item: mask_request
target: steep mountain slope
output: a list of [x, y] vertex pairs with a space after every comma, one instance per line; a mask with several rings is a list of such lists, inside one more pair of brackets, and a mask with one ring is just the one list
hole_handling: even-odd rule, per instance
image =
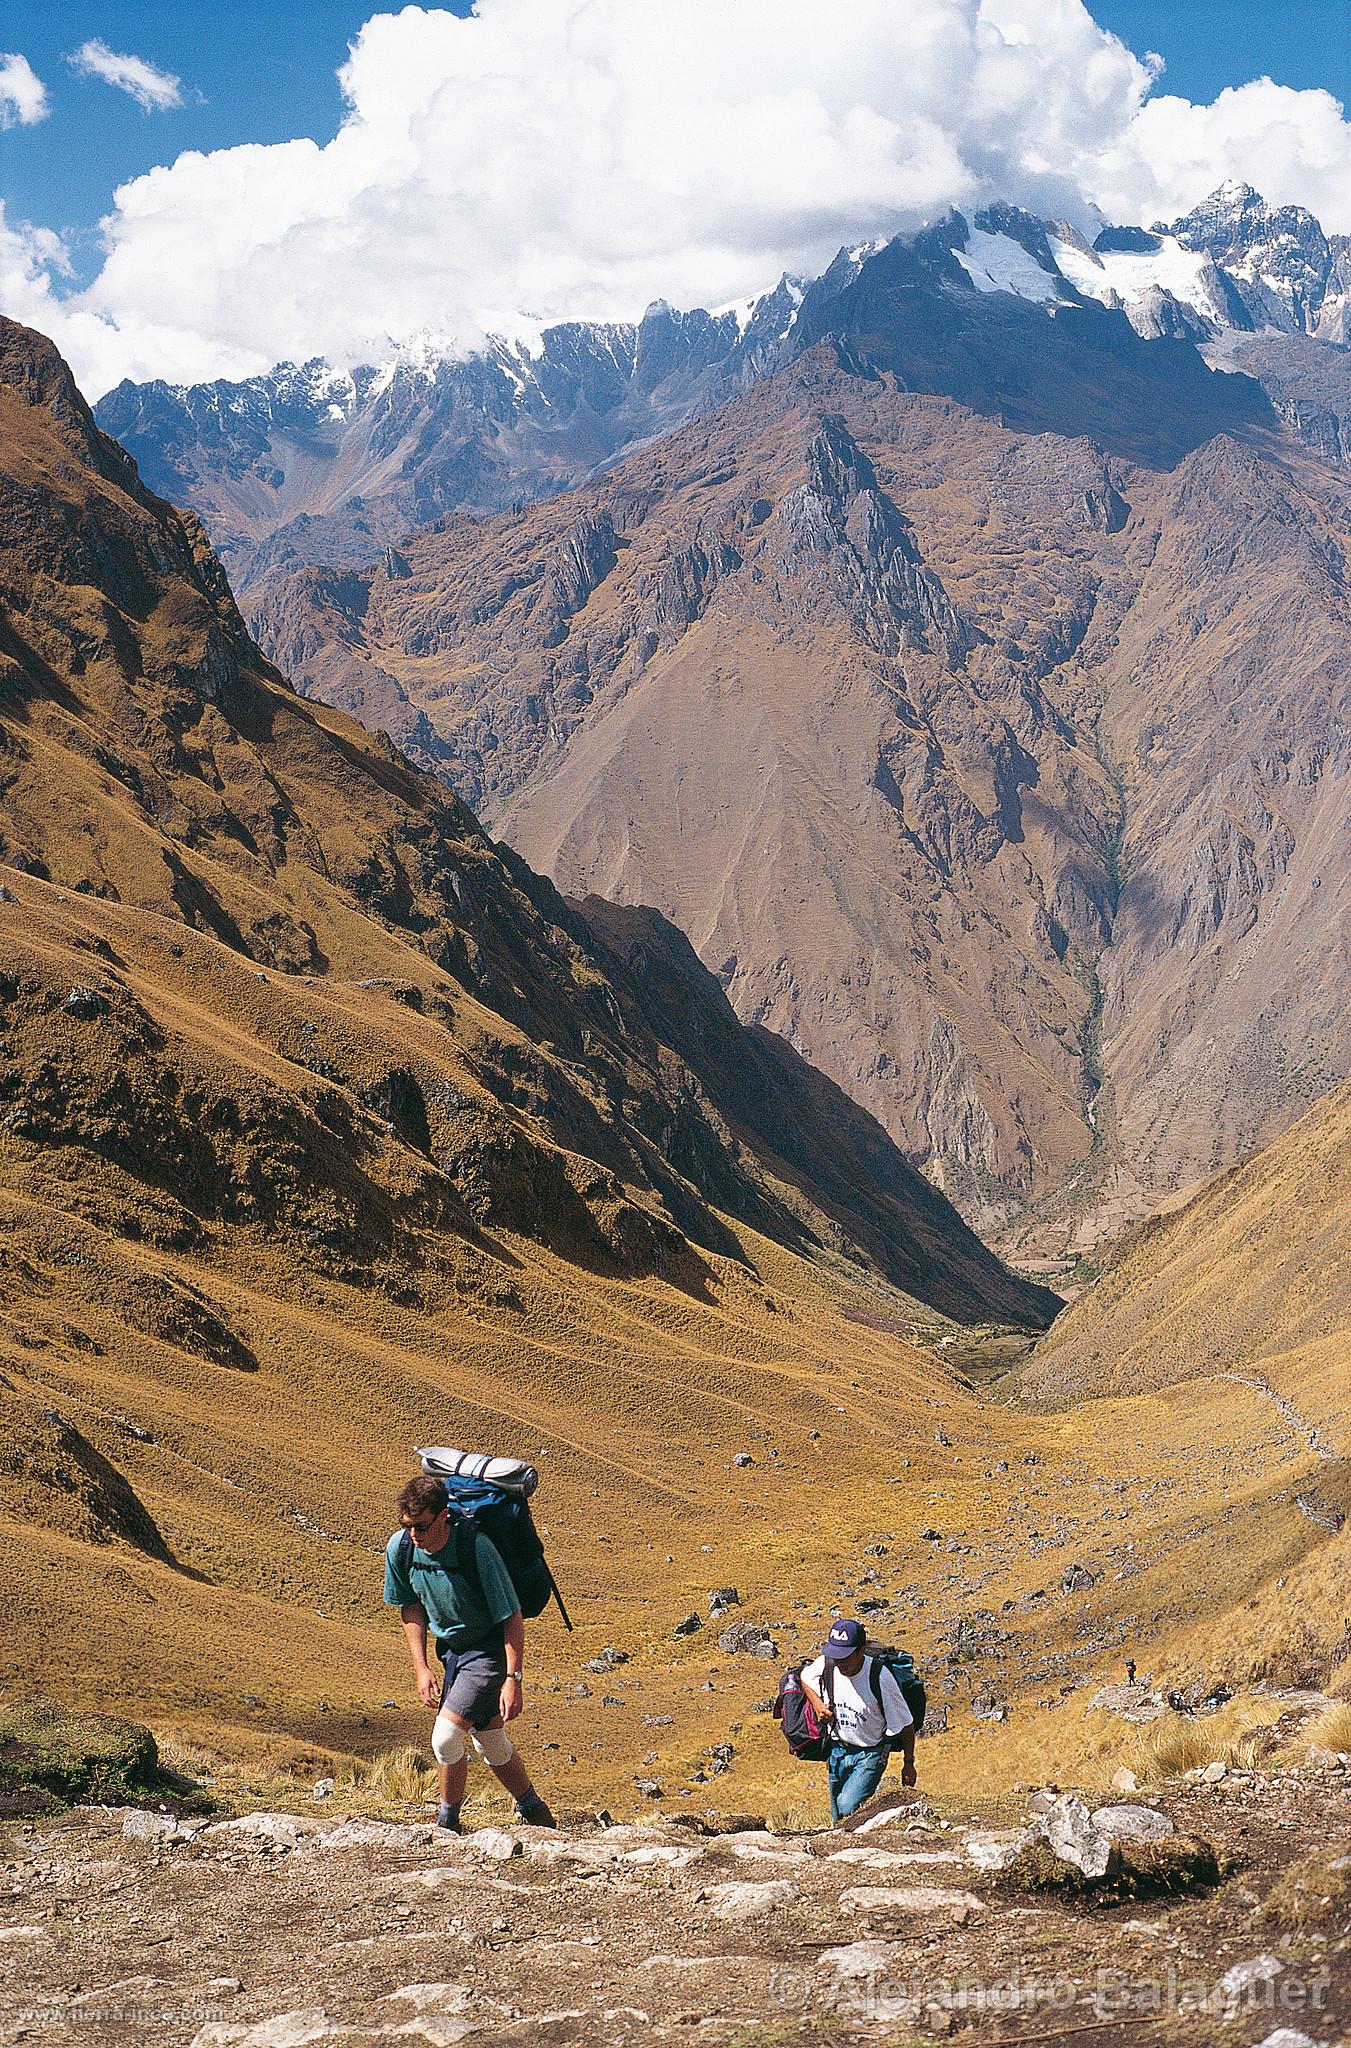
[[1327, 1096], [1279, 1138], [1239, 1167], [1213, 1179], [1185, 1208], [1142, 1225], [1128, 1237], [1108, 1271], [1075, 1302], [1018, 1377], [1023, 1388], [1038, 1399], [1060, 1402], [1225, 1375], [1270, 1388], [1293, 1404], [1308, 1424], [1344, 1447], [1351, 1413], [1351, 1390], [1345, 1368], [1351, 1336], [1351, 1090], [1343, 1087]]
[[[123, 384], [99, 402], [99, 422], [131, 449], [151, 486], [199, 511], [250, 615], [255, 587], [276, 570], [320, 563], [338, 571], [371, 564], [402, 535], [458, 511], [493, 512], [576, 485], [633, 447], [718, 404], [829, 335], [865, 334], [876, 357], [879, 305], [905, 382], [983, 406], [990, 397], [1022, 424], [1092, 432], [1122, 418], [1100, 387], [1141, 376], [1143, 362], [1109, 322], [1092, 329], [1091, 354], [1072, 368], [1076, 345], [1028, 313], [1104, 301], [1149, 338], [1211, 342], [1254, 330], [1343, 342], [1347, 246], [1299, 209], [1269, 210], [1249, 187], [1224, 188], [1172, 229], [1106, 228], [1091, 245], [1074, 229], [1003, 205], [948, 218], [921, 235], [848, 249], [812, 284], [789, 279], [740, 312], [677, 312], [658, 301], [636, 325], [561, 325], [519, 342], [496, 339], [467, 361], [446, 359], [425, 336], [406, 345], [387, 365], [338, 371], [322, 361], [280, 367], [262, 378], [189, 387]], [[1202, 430], [1211, 403], [1202, 380], [1170, 392], [1188, 359], [1155, 360], [1153, 407], [1136, 407], [1137, 440], [1156, 409], [1176, 424], [1178, 398], [1185, 395]], [[1060, 410], [1034, 418], [1025, 409], [1053, 393]], [[1301, 352], [1297, 345], [1286, 369], [1298, 381]]]
[[[1343, 782], [1348, 622], [1345, 483], [1251, 420], [1253, 386], [1205, 371], [1185, 346], [1139, 341], [1119, 316], [1065, 308], [1033, 374], [1033, 306], [981, 294], [944, 373], [984, 406], [1025, 422], [1084, 416], [1091, 393], [1085, 363], [1105, 335], [1124, 374], [1092, 397], [1108, 444], [1152, 452], [1149, 464], [906, 389], [893, 369], [919, 289], [890, 250], [838, 296], [858, 335], [826, 343], [714, 414], [634, 456], [589, 490], [494, 522], [463, 522], [408, 540], [397, 571], [347, 577], [341, 610], [320, 571], [277, 583], [261, 605], [260, 630], [302, 687], [361, 711], [401, 693], [399, 731], [567, 890], [655, 903], [689, 934], [743, 1016], [786, 1034], [881, 1121], [988, 1228], [1016, 1216], [1047, 1245], [1118, 1223], [1273, 1134], [1347, 1069]], [[1004, 319], [1004, 354], [981, 354], [982, 321]]]
[[[308, 1142], [336, 1183], [363, 1154], [362, 1109], [406, 1147], [415, 1215], [474, 1236], [476, 1223], [508, 1223], [582, 1255], [641, 1270], [681, 1261], [687, 1232], [709, 1247], [732, 1249], [712, 1204], [801, 1243], [853, 1244], [849, 1225], [798, 1185], [817, 1142], [859, 1131], [883, 1174], [856, 1226], [886, 1271], [915, 1278], [936, 1252], [935, 1299], [983, 1313], [997, 1298], [1043, 1316], [1045, 1298], [1013, 1281], [865, 1125], [837, 1107], [812, 1129], [813, 1097], [787, 1065], [749, 1052], [744, 1096], [734, 1075], [714, 1083], [733, 1123], [714, 1107], [700, 1077], [640, 1015], [636, 994], [605, 971], [614, 963], [546, 885], [489, 842], [460, 804], [358, 728], [304, 707], [258, 657], [198, 527], [143, 491], [126, 456], [100, 434], [50, 346], [8, 323], [0, 332], [0, 584], [6, 601], [0, 648], [1, 859], [61, 891], [81, 891], [152, 914], [143, 921], [151, 960], [163, 953], [165, 919], [207, 933], [231, 953], [315, 991], [342, 983], [358, 1011], [368, 996], [382, 1053], [348, 1049], [299, 1003], [284, 1040], [263, 1046], [320, 1077], [307, 1114]], [[250, 1088], [250, 1107], [175, 1069], [155, 1004], [106, 973], [72, 1011], [103, 1051], [45, 1038], [54, 983], [35, 966], [5, 983], [19, 1052], [9, 1076], [11, 1133], [115, 1156], [153, 1182], [156, 1158], [174, 1157], [182, 1186], [167, 1204], [227, 1216], [262, 1174], [271, 1206], [245, 1205], [258, 1220], [299, 1226], [309, 1196], [303, 1144], [283, 1139], [286, 1105]], [[446, 1068], [399, 1063], [389, 995], [430, 1019]], [[339, 1202], [346, 1257], [374, 1230], [379, 1193]], [[722, 999], [706, 984], [687, 991], [688, 1042]], [[769, 1119], [759, 1139], [740, 1116]]]

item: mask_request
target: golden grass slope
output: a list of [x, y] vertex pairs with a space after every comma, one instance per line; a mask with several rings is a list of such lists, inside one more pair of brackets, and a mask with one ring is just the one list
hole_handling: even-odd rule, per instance
[[1022, 1386], [1040, 1401], [1162, 1387], [1187, 1378], [1231, 1375], [1267, 1381], [1335, 1435], [1344, 1435], [1351, 1404], [1351, 1088], [1329, 1094], [1284, 1134], [1242, 1165], [1210, 1181], [1185, 1208], [1133, 1231], [1108, 1271], [1064, 1314], [1020, 1376]]

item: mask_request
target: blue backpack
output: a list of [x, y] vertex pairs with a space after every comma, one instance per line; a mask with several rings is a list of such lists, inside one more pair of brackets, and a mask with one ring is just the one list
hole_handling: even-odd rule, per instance
[[[541, 1615], [552, 1598], [557, 1604], [566, 1628], [571, 1632], [573, 1626], [549, 1566], [526, 1498], [538, 1482], [533, 1467], [520, 1466], [510, 1486], [496, 1484], [482, 1475], [491, 1462], [505, 1469], [508, 1461], [479, 1458], [452, 1452], [420, 1452], [424, 1470], [441, 1479], [450, 1497], [455, 1570], [469, 1579], [481, 1595], [483, 1590], [477, 1565], [475, 1537], [482, 1532], [497, 1549], [517, 1596], [522, 1615], [528, 1619]], [[411, 1530], [404, 1530], [398, 1553], [401, 1567], [407, 1574], [415, 1545]]]

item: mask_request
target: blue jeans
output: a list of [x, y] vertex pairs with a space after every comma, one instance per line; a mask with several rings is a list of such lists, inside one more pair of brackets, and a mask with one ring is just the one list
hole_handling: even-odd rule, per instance
[[872, 1796], [883, 1778], [890, 1755], [889, 1745], [885, 1744], [875, 1748], [857, 1748], [836, 1741], [832, 1745], [827, 1761], [831, 1816], [836, 1822], [852, 1814]]

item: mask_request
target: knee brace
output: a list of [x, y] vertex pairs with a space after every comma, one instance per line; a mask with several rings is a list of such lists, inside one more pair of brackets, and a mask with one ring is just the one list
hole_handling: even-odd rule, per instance
[[515, 1754], [514, 1746], [503, 1727], [474, 1732], [471, 1737], [472, 1745], [477, 1755], [494, 1769], [499, 1769], [505, 1766]]
[[434, 1724], [432, 1734], [432, 1751], [438, 1763], [444, 1766], [454, 1766], [464, 1757], [466, 1748], [465, 1730], [443, 1712], [439, 1714]]

